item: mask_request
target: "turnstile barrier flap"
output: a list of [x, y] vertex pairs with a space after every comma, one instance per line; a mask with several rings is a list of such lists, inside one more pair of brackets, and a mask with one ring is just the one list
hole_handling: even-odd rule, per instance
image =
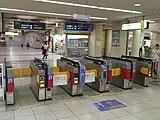
[[149, 69], [145, 67], [142, 67], [140, 71], [142, 74], [147, 75], [149, 74]]
[[21, 75], [21, 69], [19, 68], [13, 68], [13, 74], [15, 78], [18, 77], [22, 76]]
[[52, 67], [53, 74], [55, 72], [59, 72], [60, 70], [61, 69], [57, 66], [53, 66], [55, 67]]
[[121, 74], [121, 68], [115, 68], [114, 71], [114, 76], [120, 76]]

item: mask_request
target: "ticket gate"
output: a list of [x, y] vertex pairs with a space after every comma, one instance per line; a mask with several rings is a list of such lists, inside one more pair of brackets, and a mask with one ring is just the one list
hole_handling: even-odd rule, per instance
[[65, 70], [69, 71], [70, 76], [67, 82], [67, 85], [59, 86], [67, 92], [72, 96], [83, 95], [83, 89], [85, 82], [85, 67], [78, 61], [63, 57], [61, 57], [61, 58], [57, 60], [57, 66], [60, 67], [61, 71], [67, 71]]
[[40, 101], [45, 100], [52, 99], [52, 94], [53, 80], [53, 76], [49, 75], [48, 74], [48, 66], [44, 61], [43, 63], [40, 59], [36, 59], [36, 57], [34, 60], [30, 62], [31, 74], [30, 87], [34, 94], [37, 99], [38, 100]]
[[6, 62], [6, 59], [4, 62], [5, 66], [4, 64], [5, 69], [4, 67], [5, 71], [5, 85], [6, 83], [5, 88], [5, 93], [6, 105], [11, 105], [15, 104], [15, 93], [14, 82], [13, 69], [11, 63], [12, 62]]
[[136, 68], [135, 77], [133, 81], [133, 82], [143, 86], [146, 87], [148, 86], [148, 81], [149, 79], [147, 78], [151, 78], [154, 71], [153, 72], [154, 68], [152, 68], [153, 64], [153, 61], [151, 59], [145, 58], [136, 57], [130, 56], [122, 56], [123, 59], [127, 59], [133, 61], [131, 62], [136, 62]]
[[[86, 85], [87, 85], [92, 88], [99, 92], [105, 92], [109, 91], [109, 82], [111, 79], [111, 72], [108, 71], [111, 70], [112, 70], [112, 66], [111, 63], [108, 62], [102, 59], [95, 58], [86, 56], [86, 57], [83, 58], [79, 61], [85, 66], [86, 72], [85, 76], [85, 81]], [[98, 75], [94, 76], [95, 77], [95, 81], [92, 81], [89, 80], [94, 79], [90, 77], [86, 77], [90, 74], [92, 73], [90, 72], [91, 73], [87, 72], [89, 70], [96, 70], [96, 74]], [[90, 81], [91, 82], [87, 82], [89, 81]]]
[[132, 83], [133, 79], [132, 78], [134, 75], [135, 64], [129, 60], [125, 60], [120, 58], [110, 57], [103, 57], [103, 59], [111, 61], [112, 65], [112, 79], [111, 84], [112, 84], [121, 88], [126, 89], [131, 89], [132, 87]]

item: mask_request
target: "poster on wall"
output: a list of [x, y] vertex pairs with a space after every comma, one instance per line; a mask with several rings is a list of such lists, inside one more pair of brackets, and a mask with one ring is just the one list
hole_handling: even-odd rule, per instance
[[112, 32], [112, 46], [115, 47], [119, 47], [120, 33], [120, 31], [118, 30], [116, 30]]

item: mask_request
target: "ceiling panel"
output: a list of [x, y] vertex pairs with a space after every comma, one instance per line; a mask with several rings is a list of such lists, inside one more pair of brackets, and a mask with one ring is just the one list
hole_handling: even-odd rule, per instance
[[[140, 16], [139, 14], [135, 14], [119, 12], [109, 11], [93, 9], [84, 8], [62, 5], [53, 4], [47, 3], [34, 2], [31, 0], [0, 0], [0, 7], [7, 8], [21, 9], [37, 11], [45, 12], [58, 13], [71, 14], [71, 15], [75, 13], [88, 14], [92, 16], [101, 17], [105, 17], [109, 18], [110, 22], [112, 20], [118, 20], [131, 17]], [[69, 2], [76, 3], [92, 5], [99, 6], [114, 8], [123, 9], [133, 10], [140, 11], [141, 11], [145, 14], [141, 14], [141, 16], [145, 15], [158, 14], [160, 13], [160, 4], [159, 0], [55, 0], [58, 1]], [[140, 3], [143, 5], [140, 7], [134, 7], [135, 2], [136, 3]], [[49, 17], [51, 17], [52, 16], [47, 16]], [[63, 18], [65, 17], [60, 17]], [[28, 12], [27, 14], [29, 14]], [[46, 16], [48, 15], [44, 15]]]

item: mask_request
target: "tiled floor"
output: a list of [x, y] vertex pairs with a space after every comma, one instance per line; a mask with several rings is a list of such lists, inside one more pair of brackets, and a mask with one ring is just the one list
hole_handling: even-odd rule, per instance
[[[16, 104], [13, 106], [8, 106], [6, 113], [0, 109], [0, 120], [160, 120], [160, 85], [150, 84], [150, 86], [145, 88], [140, 86], [134, 85], [134, 88], [130, 90], [123, 90], [114, 86], [110, 86], [110, 92], [100, 94], [93, 90], [85, 86], [84, 96], [74, 97], [70, 96], [59, 87], [54, 87], [53, 92], [53, 96], [51, 101], [42, 102], [38, 102], [35, 98], [32, 92], [29, 87], [30, 79], [28, 78], [18, 78], [15, 85], [16, 87]], [[36, 55], [36, 57], [41, 58], [41, 51], [32, 49], [18, 48], [0, 48], [0, 59], [2, 62], [5, 57], [12, 62], [15, 67], [20, 66], [26, 66], [29, 64], [28, 60], [33, 59]], [[100, 112], [97, 108], [93, 106], [93, 103], [104, 100], [109, 100], [111, 99], [115, 99], [127, 105], [127, 107], [108, 111]], [[60, 57], [53, 54], [50, 54], [47, 62], [51, 65], [56, 65], [56, 59]]]

